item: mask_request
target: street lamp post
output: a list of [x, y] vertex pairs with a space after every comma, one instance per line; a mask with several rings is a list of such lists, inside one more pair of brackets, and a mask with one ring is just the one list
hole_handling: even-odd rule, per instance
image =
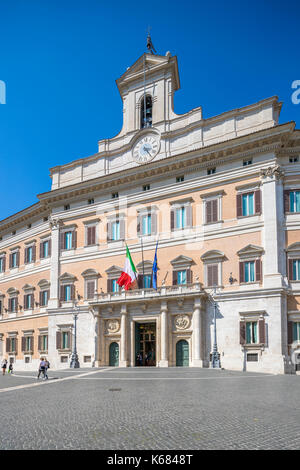
[[74, 320], [74, 338], [72, 355], [71, 357], [70, 368], [80, 368], [77, 351], [77, 321], [79, 309], [79, 306], [77, 305], [77, 301], [75, 301], [74, 306], [74, 312], [73, 316]]
[[216, 318], [217, 304], [215, 299], [216, 293], [216, 287], [214, 287], [214, 340], [212, 356], [212, 368], [221, 368], [220, 359], [220, 354], [218, 353], [217, 342], [217, 337], [216, 322]]

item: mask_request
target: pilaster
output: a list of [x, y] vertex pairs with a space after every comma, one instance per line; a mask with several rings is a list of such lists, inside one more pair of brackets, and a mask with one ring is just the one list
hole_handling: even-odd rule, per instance
[[59, 261], [60, 253], [60, 227], [63, 225], [61, 220], [52, 218], [49, 221], [51, 232], [51, 254], [50, 277], [50, 298], [48, 304], [48, 308], [59, 308], [59, 285], [60, 265]]
[[162, 301], [161, 304], [161, 339], [160, 337], [161, 343], [161, 358], [159, 362], [159, 367], [168, 367], [169, 363], [168, 362], [168, 314], [167, 301]]

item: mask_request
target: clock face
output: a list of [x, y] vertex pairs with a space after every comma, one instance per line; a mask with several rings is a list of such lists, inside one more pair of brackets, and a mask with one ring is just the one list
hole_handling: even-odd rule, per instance
[[132, 150], [132, 156], [135, 161], [140, 164], [146, 163], [152, 160], [157, 154], [159, 150], [159, 146], [160, 142], [159, 137], [156, 135], [153, 134], [144, 136], [138, 140]]

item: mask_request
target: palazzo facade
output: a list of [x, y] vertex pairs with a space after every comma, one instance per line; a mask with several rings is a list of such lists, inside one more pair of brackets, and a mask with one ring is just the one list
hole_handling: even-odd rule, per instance
[[[74, 312], [77, 316], [77, 349], [80, 367], [103, 366], [210, 367], [215, 325], [221, 366], [227, 369], [282, 373], [295, 372], [300, 330], [300, 133], [292, 121], [279, 125], [281, 104], [276, 96], [205, 120], [201, 106], [181, 115], [174, 114], [173, 95], [180, 87], [177, 58], [168, 53], [164, 56], [145, 53], [116, 81], [123, 102], [123, 127], [116, 137], [99, 141], [97, 153], [51, 169], [52, 187], [50, 191], [38, 195], [38, 203], [0, 222], [0, 361], [4, 357], [13, 362], [16, 370], [36, 370], [41, 357], [48, 357], [52, 368], [68, 368], [74, 342]], [[138, 288], [128, 291], [119, 289], [117, 281], [124, 267], [127, 243], [138, 272]], [[157, 244], [158, 276], [157, 289], [152, 288], [152, 265]]]

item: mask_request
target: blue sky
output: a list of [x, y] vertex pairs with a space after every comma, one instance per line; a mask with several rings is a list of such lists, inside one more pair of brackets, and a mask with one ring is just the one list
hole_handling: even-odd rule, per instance
[[6, 83], [6, 104], [0, 104], [0, 220], [37, 202], [36, 194], [50, 190], [49, 168], [97, 153], [97, 141], [117, 135], [122, 125], [122, 106], [115, 80], [146, 51], [147, 27], [151, 26], [152, 39], [157, 52], [162, 55], [169, 51], [178, 57], [181, 88], [175, 95], [175, 112], [180, 114], [202, 105], [204, 119], [275, 95], [283, 102], [280, 123], [294, 120], [300, 129], [300, 106], [292, 103], [292, 82], [300, 79], [299, 57], [300, 53], [300, 1], [204, 1], [148, 1], [54, 0], [0, 0], [0, 43], [1, 47], [0, 80]]

